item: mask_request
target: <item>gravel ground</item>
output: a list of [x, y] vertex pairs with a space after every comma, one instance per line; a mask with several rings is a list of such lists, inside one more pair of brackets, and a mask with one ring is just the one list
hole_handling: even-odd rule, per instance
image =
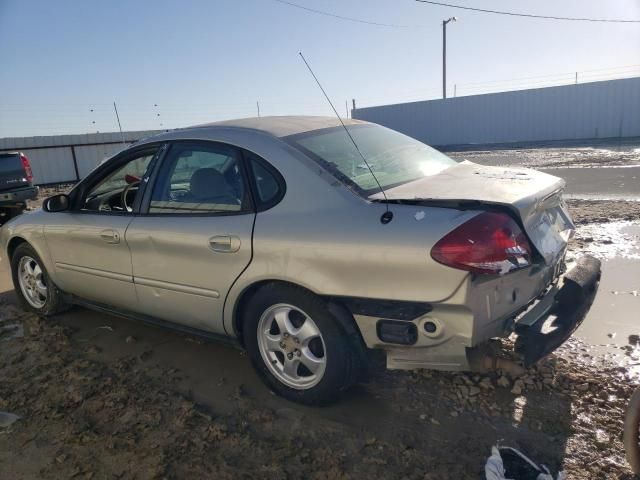
[[571, 479], [632, 478], [625, 464], [621, 441], [623, 412], [634, 387], [625, 369], [587, 365], [581, 360], [590, 349], [574, 339], [560, 351], [517, 380], [501, 375], [476, 375], [376, 370], [366, 390], [392, 410], [385, 418], [370, 417], [368, 428], [360, 429], [323, 418], [321, 409], [302, 409], [280, 400], [281, 408], [270, 408], [239, 385], [227, 399], [233, 406], [230, 413], [221, 414], [172, 387], [182, 372], [159, 368], [143, 355], [108, 362], [96, 361], [97, 346], [78, 343], [73, 331], [56, 319], [45, 321], [6, 304], [2, 305], [3, 321], [24, 325], [24, 337], [3, 342], [0, 352], [0, 410], [16, 413], [23, 418], [0, 430], [0, 478], [358, 478], [465, 479], [482, 478], [483, 466], [492, 443], [500, 441], [523, 449], [529, 455], [554, 469], [563, 468]]

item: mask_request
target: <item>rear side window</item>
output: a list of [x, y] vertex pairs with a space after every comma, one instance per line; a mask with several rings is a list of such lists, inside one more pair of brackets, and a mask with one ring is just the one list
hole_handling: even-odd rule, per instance
[[274, 167], [267, 165], [265, 161], [250, 153], [246, 155], [249, 160], [254, 180], [257, 197], [257, 201], [260, 210], [264, 210], [278, 203], [284, 194], [284, 181], [279, 173], [275, 171]]
[[177, 144], [172, 146], [164, 162], [158, 178], [154, 187], [148, 213], [155, 214], [233, 213], [237, 213], [246, 210], [247, 202], [239, 151], [226, 145], [208, 144]]

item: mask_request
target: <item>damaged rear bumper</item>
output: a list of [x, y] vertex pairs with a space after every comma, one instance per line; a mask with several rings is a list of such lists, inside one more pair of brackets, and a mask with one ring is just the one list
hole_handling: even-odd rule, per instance
[[[567, 340], [583, 321], [595, 297], [601, 273], [600, 261], [592, 257], [582, 257], [570, 271], [561, 275], [549, 286], [517, 314], [509, 313], [493, 321], [489, 328], [478, 328], [478, 312], [469, 308], [467, 292], [462, 288], [447, 304], [435, 304], [425, 311], [410, 311], [407, 317], [391, 316], [389, 312], [372, 312], [350, 309], [368, 348], [382, 348], [386, 352], [387, 369], [412, 369], [421, 368], [451, 371], [483, 371], [497, 369], [508, 371], [522, 370], [523, 365], [528, 367], [556, 349]], [[508, 284], [489, 284], [482, 293], [482, 298], [490, 298], [497, 293], [508, 299], [515, 292], [524, 291], [523, 282], [532, 281], [530, 273], [523, 271], [520, 277]], [[514, 332], [517, 336], [515, 345], [516, 355], [504, 355], [500, 350], [504, 345], [494, 339], [508, 336]], [[381, 326], [386, 322], [393, 323], [404, 336], [402, 341], [381, 337]], [[548, 284], [542, 271], [537, 279]], [[482, 332], [474, 342], [474, 330]]]
[[547, 355], [564, 343], [581, 324], [590, 308], [597, 292], [601, 275], [601, 262], [596, 258], [589, 256], [584, 256], [577, 261], [577, 265], [561, 277], [560, 281], [547, 294], [534, 304], [515, 321], [515, 332], [517, 336], [515, 347], [516, 353], [522, 356], [524, 366], [528, 367]]

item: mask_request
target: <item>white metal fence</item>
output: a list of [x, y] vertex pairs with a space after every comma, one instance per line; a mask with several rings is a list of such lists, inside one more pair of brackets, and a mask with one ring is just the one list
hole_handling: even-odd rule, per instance
[[29, 158], [34, 177], [34, 183], [38, 185], [75, 182], [83, 178], [94, 168], [104, 160], [118, 152], [133, 142], [160, 132], [161, 131], [124, 132], [123, 136], [119, 133], [101, 133], [78, 135], [68, 135], [14, 138], [0, 138], [0, 152], [7, 151], [21, 151]]
[[381, 106], [356, 109], [352, 111], [353, 118], [375, 122], [406, 134], [429, 144], [442, 146], [453, 145], [548, 141], [630, 137], [640, 136], [640, 77], [615, 80], [470, 96]]

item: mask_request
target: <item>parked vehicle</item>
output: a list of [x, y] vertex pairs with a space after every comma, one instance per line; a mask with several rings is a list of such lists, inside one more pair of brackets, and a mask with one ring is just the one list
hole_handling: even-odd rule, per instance
[[43, 210], [14, 219], [0, 230], [0, 250], [10, 260], [16, 292], [28, 310], [50, 316], [73, 304], [86, 305], [211, 336], [230, 338], [245, 348], [258, 373], [275, 392], [291, 400], [312, 404], [328, 403], [359, 379], [366, 365], [365, 349], [383, 349], [390, 369], [465, 370], [502, 365], [491, 349], [491, 339], [518, 333], [517, 350], [529, 365], [559, 346], [583, 319], [597, 288], [601, 267], [597, 260], [583, 257], [569, 273], [565, 272], [564, 255], [574, 227], [562, 200], [563, 180], [541, 172], [490, 167], [456, 161], [415, 140], [375, 124], [353, 120], [345, 121], [357, 148], [336, 119], [320, 117], [266, 117], [210, 124], [173, 131], [140, 141], [95, 169], [68, 194], [46, 199]]
[[0, 154], [0, 223], [3, 223], [23, 212], [26, 207], [26, 201], [36, 199], [38, 195], [38, 188], [32, 185], [33, 179], [31, 167], [28, 159], [22, 152], [6, 152]]

